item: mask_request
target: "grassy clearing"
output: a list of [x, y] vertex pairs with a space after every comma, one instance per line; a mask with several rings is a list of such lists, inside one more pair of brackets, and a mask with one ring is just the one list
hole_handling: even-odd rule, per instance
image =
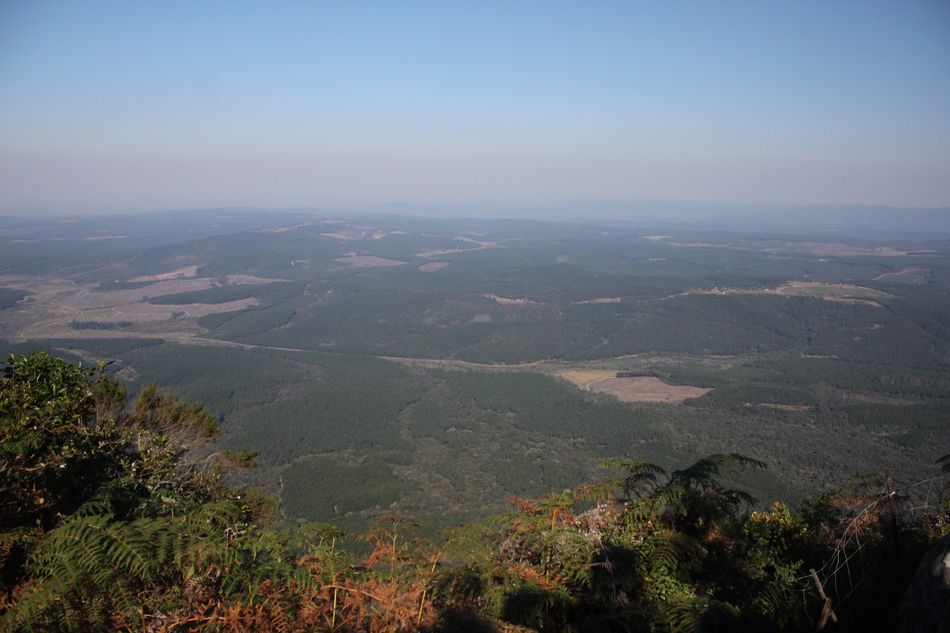
[[598, 370], [571, 370], [569, 371], [558, 372], [558, 376], [585, 390], [589, 390], [591, 383], [616, 377], [616, 371]]
[[636, 377], [614, 377], [601, 380], [596, 380], [589, 384], [588, 389], [596, 393], [604, 393], [615, 397], [623, 402], [645, 402], [679, 404], [688, 399], [697, 398], [709, 393], [712, 389], [698, 387], [668, 384], [657, 378], [646, 376]]
[[887, 293], [870, 288], [849, 284], [792, 281], [780, 286], [775, 290], [776, 294], [799, 296], [812, 296], [825, 299], [851, 298], [868, 299], [884, 299], [890, 297]]

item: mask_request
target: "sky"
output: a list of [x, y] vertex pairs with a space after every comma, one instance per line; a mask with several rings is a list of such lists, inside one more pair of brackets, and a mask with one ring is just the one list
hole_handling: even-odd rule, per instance
[[41, 2], [2, 0], [0, 4], [0, 212], [69, 212], [222, 206], [301, 207], [445, 203], [527, 205], [604, 200], [689, 200], [713, 203], [950, 206], [950, 2], [943, 0], [698, 1], [458, 2], [257, 2]]

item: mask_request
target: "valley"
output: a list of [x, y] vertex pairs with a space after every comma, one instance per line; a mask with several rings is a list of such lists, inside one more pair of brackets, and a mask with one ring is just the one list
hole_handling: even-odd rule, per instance
[[[468, 220], [207, 212], [165, 225], [160, 219], [94, 220], [57, 229], [19, 227], [0, 254], [0, 288], [10, 299], [0, 313], [0, 338], [10, 352], [44, 348], [88, 364], [107, 359], [118, 376], [139, 388], [151, 382], [206, 403], [222, 420], [222, 438], [206, 450], [257, 450], [260, 467], [234, 475], [280, 495], [281, 515], [357, 526], [384, 511], [402, 511], [437, 525], [499, 511], [509, 495], [537, 496], [591, 479], [603, 459], [628, 456], [670, 466], [710, 452], [743, 452], [770, 465], [739, 483], [759, 496], [795, 502], [885, 463], [907, 479], [926, 473], [944, 448], [950, 405], [950, 271], [948, 242], [818, 241], [814, 235], [774, 237], [743, 233], [707, 234], [664, 228], [509, 220]], [[86, 244], [107, 230], [113, 238], [93, 253]], [[210, 227], [229, 222], [234, 232], [222, 234]], [[165, 228], [145, 233], [136, 224]], [[36, 246], [56, 239], [57, 249]]]

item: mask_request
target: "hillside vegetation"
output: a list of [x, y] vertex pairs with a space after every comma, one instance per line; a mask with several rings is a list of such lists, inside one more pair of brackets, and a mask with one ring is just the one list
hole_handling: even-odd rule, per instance
[[[878, 482], [868, 480], [805, 502], [796, 513], [781, 503], [763, 504], [726, 482], [732, 471], [765, 468], [762, 462], [736, 454], [716, 454], [667, 470], [643, 460], [607, 460], [597, 481], [534, 499], [511, 498], [512, 512], [448, 530], [439, 537], [423, 538], [411, 517], [383, 512], [350, 536], [328, 524], [280, 521], [278, 508], [259, 493], [225, 484], [230, 472], [254, 467], [253, 453], [217, 451], [195, 459], [201, 445], [217, 437], [218, 421], [206, 408], [150, 386], [127, 404], [125, 387], [102, 365], [92, 370], [41, 353], [11, 356], [0, 372], [0, 605], [4, 630], [15, 631], [517, 631], [809, 631], [835, 613], [838, 631], [893, 630], [899, 597], [924, 547], [949, 531], [947, 508], [931, 496], [924, 512], [903, 504], [903, 496], [877, 496]], [[311, 471], [310, 487], [333, 485], [333, 465], [326, 463]], [[832, 602], [820, 599], [809, 571], [812, 567]], [[937, 465], [928, 491], [941, 490]]]

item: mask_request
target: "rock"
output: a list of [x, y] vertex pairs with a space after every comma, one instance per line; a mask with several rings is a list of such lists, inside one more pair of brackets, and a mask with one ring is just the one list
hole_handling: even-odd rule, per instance
[[902, 596], [898, 621], [898, 633], [950, 633], [950, 535], [941, 540], [923, 556], [911, 584]]

